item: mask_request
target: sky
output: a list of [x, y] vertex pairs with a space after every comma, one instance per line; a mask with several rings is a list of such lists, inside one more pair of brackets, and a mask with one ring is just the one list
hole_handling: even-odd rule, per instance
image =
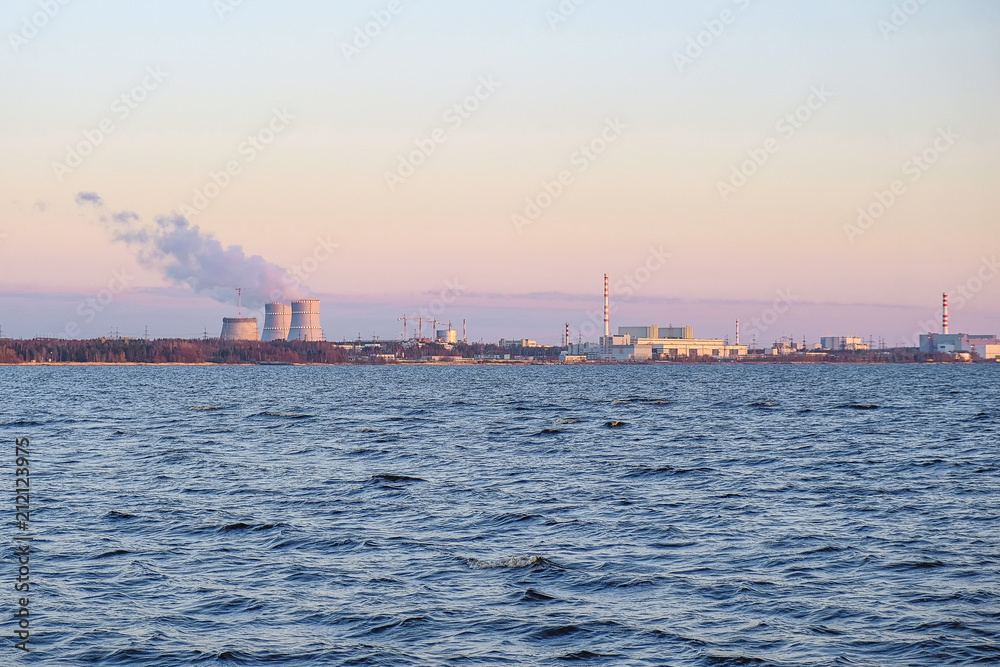
[[895, 346], [940, 326], [941, 294], [951, 294], [951, 331], [1000, 334], [1000, 199], [1000, 4], [986, 0], [717, 0], [504, 0], [268, 1], [264, 0], [9, 0], [0, 14], [0, 325], [4, 337], [213, 336], [238, 309], [235, 288], [246, 289], [242, 314], [261, 317], [264, 300], [319, 297], [326, 339], [401, 338], [403, 315], [467, 326], [469, 340], [527, 338], [558, 345], [567, 323], [573, 339], [594, 340], [602, 333], [603, 275], [611, 275], [612, 326], [690, 324], [698, 336], [732, 337], [739, 318], [744, 342], [854, 334]]

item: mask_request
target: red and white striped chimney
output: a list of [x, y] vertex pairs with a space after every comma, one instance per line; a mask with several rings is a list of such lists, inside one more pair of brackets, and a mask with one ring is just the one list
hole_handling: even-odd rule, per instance
[[604, 274], [604, 318], [605, 332], [604, 334], [606, 338], [610, 336], [609, 304], [610, 306], [609, 297], [609, 278], [608, 274]]
[[944, 292], [943, 297], [943, 307], [942, 330], [943, 335], [949, 333], [948, 305], [948, 294]]

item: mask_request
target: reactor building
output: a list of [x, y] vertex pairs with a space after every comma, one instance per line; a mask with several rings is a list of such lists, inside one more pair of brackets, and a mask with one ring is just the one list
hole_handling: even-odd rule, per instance
[[609, 277], [606, 273], [604, 279], [604, 335], [597, 344], [590, 343], [568, 344], [569, 332], [567, 327], [567, 350], [561, 353], [560, 358], [565, 361], [631, 361], [676, 360], [680, 358], [711, 357], [717, 359], [737, 359], [748, 355], [748, 347], [739, 343], [738, 321], [736, 343], [732, 346], [722, 339], [700, 339], [694, 337], [693, 328], [689, 326], [679, 327], [651, 325], [618, 327], [618, 335], [612, 335], [610, 327], [610, 300]]
[[930, 333], [919, 335], [919, 348], [922, 353], [967, 353], [974, 354], [984, 359], [1000, 360], [1000, 336], [993, 334], [982, 334], [950, 333], [949, 326], [948, 303], [948, 294], [944, 292], [942, 307], [942, 333]]

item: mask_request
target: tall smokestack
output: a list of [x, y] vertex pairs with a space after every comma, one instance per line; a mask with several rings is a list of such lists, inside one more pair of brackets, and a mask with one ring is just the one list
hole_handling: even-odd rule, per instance
[[608, 274], [604, 274], [604, 320], [605, 330], [604, 334], [606, 338], [610, 336], [609, 303], [609, 278]]
[[948, 294], [944, 292], [943, 297], [943, 310], [942, 329], [942, 333], [947, 335], [949, 332], [948, 307]]
[[736, 330], [735, 345], [738, 346], [740, 345], [740, 322], [738, 318], [736, 321]]

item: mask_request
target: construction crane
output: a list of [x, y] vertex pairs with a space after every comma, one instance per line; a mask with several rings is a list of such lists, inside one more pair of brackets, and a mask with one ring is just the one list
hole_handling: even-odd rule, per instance
[[424, 322], [432, 323], [436, 321], [431, 318], [417, 317], [418, 325], [418, 340], [423, 340], [422, 331], [422, 326]]
[[403, 321], [403, 341], [407, 340], [407, 321], [414, 319], [404, 314], [401, 318], [397, 318], [397, 321]]

